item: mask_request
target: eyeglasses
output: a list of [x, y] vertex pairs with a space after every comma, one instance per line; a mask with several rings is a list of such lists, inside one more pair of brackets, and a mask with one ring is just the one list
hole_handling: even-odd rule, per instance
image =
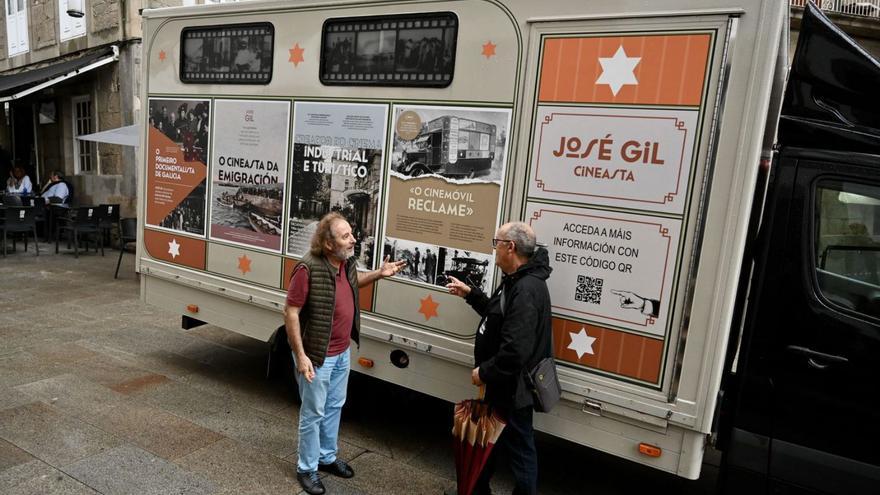
[[499, 243], [506, 242], [512, 243], [515, 241], [505, 239], [501, 239], [493, 238], [492, 240], [492, 244], [493, 248], [496, 248], [497, 247]]

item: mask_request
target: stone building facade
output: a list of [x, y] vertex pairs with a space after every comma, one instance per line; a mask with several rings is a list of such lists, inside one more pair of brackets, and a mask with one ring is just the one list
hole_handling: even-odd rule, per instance
[[[140, 8], [151, 7], [149, 0], [84, 0], [78, 5], [72, 0], [7, 0], [0, 4], [0, 67], [0, 152], [5, 157], [1, 165], [22, 164], [37, 188], [45, 184], [54, 170], [61, 171], [73, 186], [75, 204], [120, 203], [123, 215], [134, 215], [136, 192], [136, 147], [77, 140], [76, 136], [136, 124], [140, 116], [141, 27]], [[79, 18], [68, 16], [67, 9], [78, 6], [84, 15]], [[155, 6], [166, 6], [175, 2], [161, 1]], [[3, 178], [7, 177], [9, 171], [1, 170]]]

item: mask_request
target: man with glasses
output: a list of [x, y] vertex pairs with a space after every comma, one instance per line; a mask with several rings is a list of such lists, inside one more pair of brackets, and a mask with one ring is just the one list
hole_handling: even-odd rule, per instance
[[359, 341], [358, 289], [379, 279], [397, 274], [405, 265], [405, 261], [389, 262], [387, 255], [381, 268], [370, 272], [358, 272], [354, 252], [356, 241], [349, 223], [341, 214], [333, 212], [326, 215], [320, 220], [311, 241], [311, 249], [295, 268], [290, 282], [284, 313], [286, 330], [297, 371], [296, 377], [301, 399], [297, 469], [297, 479], [305, 492], [311, 495], [321, 495], [326, 491], [318, 475], [318, 469], [343, 478], [355, 476], [349, 464], [337, 458], [337, 443], [341, 409], [345, 401], [350, 365], [350, 340]]
[[[534, 442], [533, 417], [533, 397], [525, 379], [526, 373], [544, 358], [552, 355], [552, 338], [550, 297], [546, 282], [551, 272], [547, 249], [537, 246], [535, 234], [531, 227], [521, 221], [501, 225], [492, 241], [495, 252], [495, 262], [504, 275], [499, 286], [491, 296], [487, 296], [479, 287], [472, 287], [451, 276], [447, 288], [450, 293], [463, 297], [482, 317], [475, 341], [474, 355], [476, 367], [472, 371], [472, 384], [486, 387], [485, 398], [508, 421], [497, 446], [507, 451], [515, 481], [514, 495], [537, 495], [537, 455]], [[489, 480], [494, 472], [498, 448], [493, 452], [477, 483], [474, 494], [485, 495], [491, 493]]]

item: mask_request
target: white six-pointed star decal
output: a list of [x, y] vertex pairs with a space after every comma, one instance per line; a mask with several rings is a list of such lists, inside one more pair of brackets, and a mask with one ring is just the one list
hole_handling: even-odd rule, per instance
[[168, 252], [172, 257], [173, 260], [180, 255], [180, 245], [173, 237], [172, 240], [168, 243], [169, 247]]
[[621, 44], [613, 57], [608, 58], [600, 57], [598, 62], [602, 65], [603, 72], [597, 80], [595, 84], [608, 84], [614, 96], [616, 96], [623, 85], [637, 85], [638, 81], [634, 73], [635, 66], [640, 62], [641, 57], [628, 57]]
[[586, 329], [582, 327], [579, 333], [569, 332], [571, 338], [571, 342], [568, 346], [568, 349], [574, 350], [578, 355], [578, 359], [582, 358], [584, 354], [588, 354], [595, 355], [592, 346], [597, 339], [586, 334]]

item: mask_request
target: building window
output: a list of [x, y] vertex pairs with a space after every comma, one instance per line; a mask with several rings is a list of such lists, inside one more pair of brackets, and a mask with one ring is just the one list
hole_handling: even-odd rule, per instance
[[77, 136], [91, 134], [94, 130], [94, 125], [92, 104], [90, 96], [86, 95], [73, 98], [73, 116], [74, 120], [73, 124], [75, 169], [77, 174], [82, 173], [89, 174], [98, 172], [97, 161], [96, 146], [95, 142], [76, 139]]
[[25, 53], [29, 51], [28, 27], [26, 0], [6, 0], [6, 18], [8, 45], [8, 56], [13, 56]]

